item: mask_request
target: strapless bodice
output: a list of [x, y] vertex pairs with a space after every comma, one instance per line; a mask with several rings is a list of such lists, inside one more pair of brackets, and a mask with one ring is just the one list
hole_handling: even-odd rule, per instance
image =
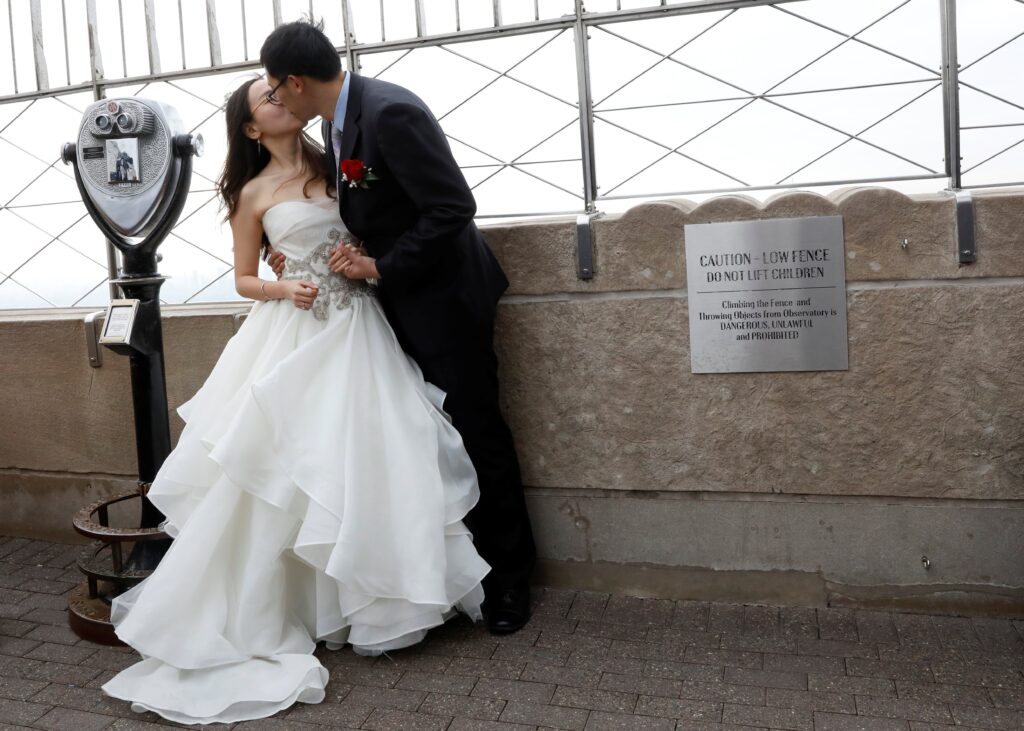
[[307, 257], [317, 246], [328, 245], [332, 248], [340, 241], [351, 241], [352, 237], [339, 216], [337, 200], [328, 198], [285, 201], [271, 206], [263, 215], [262, 223], [268, 238], [274, 247], [289, 259]]
[[337, 201], [328, 198], [319, 200], [296, 200], [282, 202], [270, 207], [263, 215], [264, 230], [273, 247], [285, 256], [285, 269], [281, 279], [301, 279], [313, 282], [320, 290], [311, 310], [317, 319], [325, 320], [331, 307], [341, 309], [349, 305], [353, 296], [372, 295], [372, 288], [363, 281], [351, 280], [330, 270], [328, 264], [332, 250], [340, 243], [352, 243], [354, 239], [344, 226], [337, 208]]

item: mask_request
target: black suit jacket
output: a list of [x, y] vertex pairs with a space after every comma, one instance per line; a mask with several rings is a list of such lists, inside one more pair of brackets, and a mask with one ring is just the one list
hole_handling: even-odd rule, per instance
[[[441, 127], [423, 101], [402, 86], [352, 74], [342, 135], [341, 160], [361, 160], [377, 178], [362, 189], [339, 182], [339, 211], [347, 228], [368, 248], [381, 275], [379, 292], [385, 311], [403, 346], [415, 359], [455, 352], [468, 333], [490, 331], [499, 297], [509, 282], [473, 221], [477, 209], [471, 191], [452, 154]], [[323, 121], [324, 146], [334, 169], [338, 169], [331, 140], [332, 124]]]

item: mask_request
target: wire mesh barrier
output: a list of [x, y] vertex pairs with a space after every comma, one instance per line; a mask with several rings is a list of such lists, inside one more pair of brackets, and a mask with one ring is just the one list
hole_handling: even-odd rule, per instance
[[1024, 63], [1024, 0], [687, 0], [585, 0], [179, 0], [132, 2], [8, 0], [8, 14], [0, 19], [0, 165], [0, 309], [92, 306], [107, 303], [114, 256], [86, 214], [71, 174], [59, 163], [59, 143], [72, 137], [85, 107], [97, 98], [136, 94], [171, 103], [207, 141], [185, 212], [162, 248], [165, 303], [234, 300], [231, 243], [213, 189], [226, 150], [223, 109], [225, 94], [258, 69], [259, 46], [275, 25], [305, 16], [321, 19], [349, 69], [407, 86], [421, 95], [437, 115], [475, 196], [482, 219], [619, 210], [630, 202], [655, 197], [880, 183], [915, 191], [1005, 186], [1024, 183], [1024, 92], [1013, 72]]

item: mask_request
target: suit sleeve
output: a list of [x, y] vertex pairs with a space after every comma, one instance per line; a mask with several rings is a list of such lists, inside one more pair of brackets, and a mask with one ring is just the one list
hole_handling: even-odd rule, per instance
[[375, 261], [382, 280], [389, 289], [406, 290], [430, 275], [445, 257], [446, 249], [457, 245], [456, 238], [472, 221], [476, 211], [476, 205], [468, 185], [452, 154], [440, 126], [426, 109], [406, 102], [387, 105], [379, 114], [376, 126], [380, 151], [394, 180], [412, 201], [417, 211], [416, 224], [398, 238], [389, 252]]

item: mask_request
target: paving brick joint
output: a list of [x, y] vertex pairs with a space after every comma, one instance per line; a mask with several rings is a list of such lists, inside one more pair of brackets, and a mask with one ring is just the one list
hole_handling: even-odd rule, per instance
[[[461, 617], [434, 631], [417, 647], [372, 659], [318, 647], [316, 655], [331, 673], [325, 702], [314, 705], [299, 704], [266, 720], [205, 727], [293, 731], [332, 729], [475, 731], [607, 730], [726, 731], [773, 729], [792, 731], [927, 731], [983, 729], [1024, 730], [1024, 621], [923, 615], [830, 608], [775, 607], [651, 599], [537, 588], [532, 621], [518, 634], [496, 637]], [[82, 546], [0, 536], [0, 729], [46, 729], [50, 731], [132, 731], [174, 725], [151, 713], [133, 714], [127, 703], [106, 697], [99, 686], [138, 658], [131, 649], [101, 646], [78, 638], [67, 626], [66, 595], [82, 579], [74, 564]]]

